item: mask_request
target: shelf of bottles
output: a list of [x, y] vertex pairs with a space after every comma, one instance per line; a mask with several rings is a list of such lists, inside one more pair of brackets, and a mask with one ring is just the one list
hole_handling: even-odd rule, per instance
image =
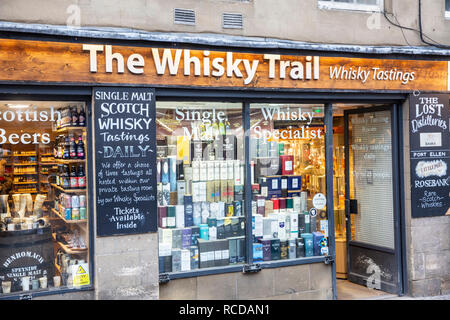
[[53, 213], [67, 223], [74, 221], [82, 221], [87, 219], [86, 206], [86, 179], [85, 162], [86, 156], [85, 152], [86, 130], [86, 118], [83, 106], [72, 106], [61, 110], [61, 119], [55, 124], [54, 131], [56, 134], [53, 152], [52, 167], [56, 168], [54, 175], [55, 179], [49, 183], [54, 192], [54, 208]]
[[28, 193], [35, 194], [39, 192], [38, 184], [37, 167], [37, 154], [36, 150], [15, 150], [12, 154], [12, 170], [14, 176], [13, 179], [13, 194], [22, 193]]

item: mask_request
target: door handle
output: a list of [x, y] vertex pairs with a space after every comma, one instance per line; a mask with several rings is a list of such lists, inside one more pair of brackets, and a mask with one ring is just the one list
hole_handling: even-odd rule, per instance
[[357, 201], [356, 199], [346, 199], [345, 202], [346, 215], [347, 217], [351, 214], [358, 214], [358, 210]]

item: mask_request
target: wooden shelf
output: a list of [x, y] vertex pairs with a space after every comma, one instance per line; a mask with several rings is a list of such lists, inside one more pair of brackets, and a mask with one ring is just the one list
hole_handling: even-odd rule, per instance
[[33, 184], [37, 184], [37, 181], [32, 181], [30, 182], [13, 182], [13, 184], [18, 185]]
[[26, 155], [20, 154], [18, 155], [12, 155], [12, 157], [34, 157], [38, 155], [36, 154]]
[[13, 173], [13, 175], [35, 175], [38, 173], [36, 172], [32, 173]]
[[35, 191], [15, 191], [11, 193], [16, 194], [23, 194], [28, 193], [32, 194], [39, 193], [36, 189]]
[[57, 164], [64, 164], [77, 163], [84, 162], [87, 160], [83, 159], [57, 159], [55, 160]]
[[52, 208], [51, 211], [61, 219], [65, 222], [69, 224], [77, 224], [86, 223], [87, 221], [87, 219], [79, 220], [68, 220], [63, 217], [56, 209]]
[[51, 184], [51, 186], [60, 191], [67, 193], [78, 193], [83, 194], [81, 193], [86, 193], [86, 189], [65, 189], [55, 184]]
[[53, 239], [58, 246], [64, 251], [69, 254], [79, 254], [86, 253], [88, 249], [89, 248], [81, 249], [76, 249], [68, 248], [67, 245], [64, 244], [56, 240], [56, 235], [57, 234], [53, 233], [52, 234]]
[[54, 132], [59, 133], [70, 131], [77, 130], [84, 130], [82, 131], [86, 130], [86, 129], [85, 125], [84, 127], [80, 126], [69, 126], [62, 128], [58, 129]]
[[55, 162], [39, 162], [39, 165], [56, 165], [59, 163]]
[[38, 164], [36, 163], [14, 163], [13, 166], [35, 166]]

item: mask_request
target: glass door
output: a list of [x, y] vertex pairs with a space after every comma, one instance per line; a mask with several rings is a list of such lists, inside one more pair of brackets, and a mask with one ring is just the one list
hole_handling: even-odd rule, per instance
[[399, 279], [397, 250], [396, 245], [396, 227], [396, 191], [393, 167], [396, 152], [393, 153], [393, 129], [392, 108], [389, 106], [345, 111], [345, 140], [346, 148], [345, 165], [346, 179], [345, 206], [347, 230], [348, 280], [371, 288], [393, 293], [398, 293], [398, 283]]

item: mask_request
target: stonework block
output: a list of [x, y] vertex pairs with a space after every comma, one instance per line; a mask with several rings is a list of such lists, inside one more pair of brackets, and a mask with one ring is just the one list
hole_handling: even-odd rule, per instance
[[290, 267], [285, 267], [274, 269], [274, 295], [285, 294], [291, 294], [297, 292], [306, 291], [310, 290], [310, 272], [309, 264]]
[[433, 279], [428, 279], [413, 281], [411, 283], [411, 292], [412, 296], [416, 297], [433, 296], [438, 295], [440, 294], [441, 284], [441, 280], [438, 278], [431, 278]]
[[310, 264], [310, 272], [311, 290], [313, 290], [326, 289], [331, 288], [332, 282], [332, 270], [330, 265], [326, 265], [323, 263], [318, 263], [314, 264]]
[[195, 300], [197, 297], [197, 277], [191, 277], [193, 278], [176, 279], [172, 280], [165, 284], [159, 284], [159, 300]]
[[421, 253], [417, 253], [419, 254], [414, 254], [412, 259], [411, 260], [411, 266], [412, 275], [411, 273], [412, 280], [420, 280], [425, 278], [425, 254]]
[[247, 274], [240, 273], [237, 277], [237, 299], [247, 299], [260, 298], [265, 297], [274, 296], [274, 281], [278, 281], [274, 276], [274, 269], [264, 269], [259, 272], [252, 274], [251, 273]]
[[224, 273], [226, 274], [221, 274], [206, 276], [202, 276], [197, 278], [197, 299], [202, 300], [233, 300], [237, 299], [236, 290], [236, 278], [239, 277], [240, 273]]

